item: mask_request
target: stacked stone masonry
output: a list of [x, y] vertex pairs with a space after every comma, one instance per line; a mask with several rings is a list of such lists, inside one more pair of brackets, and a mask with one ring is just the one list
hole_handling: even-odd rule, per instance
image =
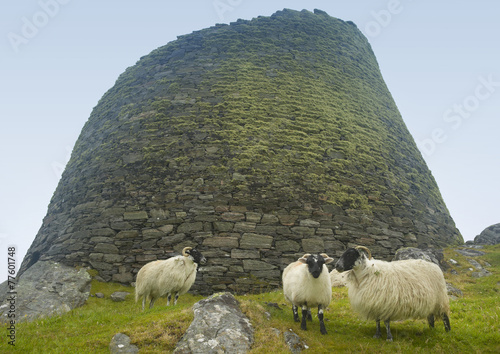
[[[193, 289], [207, 294], [217, 291], [228, 290], [239, 292], [259, 291], [279, 287], [282, 269], [305, 253], [325, 252], [337, 258], [348, 246], [361, 244], [367, 246], [379, 257], [390, 259], [399, 247], [418, 246], [415, 234], [415, 226], [410, 218], [388, 209], [383, 213], [343, 209], [332, 205], [314, 206], [307, 204], [268, 213], [261, 210], [250, 210], [245, 206], [232, 205], [214, 202], [215, 195], [202, 192], [204, 182], [198, 181], [184, 181], [184, 194], [190, 195], [190, 199], [184, 201], [184, 207], [177, 210], [153, 209], [147, 210], [136, 210], [132, 207], [111, 206], [104, 209], [99, 203], [76, 206], [71, 212], [66, 223], [76, 225], [75, 232], [70, 228], [66, 234], [60, 236], [44, 258], [93, 267], [104, 280], [128, 283], [135, 281], [135, 275], [145, 263], [159, 259], [165, 259], [187, 246], [197, 246], [208, 259], [208, 264], [200, 269], [197, 280]], [[87, 217], [99, 220], [85, 230], [80, 229], [78, 220]], [[101, 215], [92, 215], [102, 209]], [[430, 232], [427, 228], [421, 232]]]

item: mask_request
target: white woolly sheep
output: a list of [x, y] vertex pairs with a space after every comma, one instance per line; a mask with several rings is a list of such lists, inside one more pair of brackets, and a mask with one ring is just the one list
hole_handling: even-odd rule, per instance
[[345, 279], [347, 275], [350, 272], [339, 272], [335, 269], [333, 269], [330, 273], [331, 286], [334, 287], [343, 287], [346, 285], [346, 281]]
[[198, 265], [207, 263], [205, 258], [196, 248], [186, 247], [182, 250], [182, 255], [173, 257], [168, 259], [155, 261], [148, 263], [141, 268], [137, 275], [136, 281], [135, 300], [137, 302], [139, 298], [143, 297], [142, 308], [144, 310], [146, 302], [150, 301], [149, 308], [152, 308], [156, 299], [167, 295], [167, 306], [169, 306], [172, 294], [175, 294], [174, 301], [174, 305], [176, 305], [178, 297], [187, 292], [195, 281]]
[[392, 341], [393, 337], [390, 331], [390, 321], [410, 319], [427, 318], [430, 327], [434, 327], [434, 316], [442, 317], [446, 331], [450, 331], [449, 312], [449, 302], [446, 285], [442, 271], [436, 264], [419, 259], [404, 260], [389, 262], [372, 259], [371, 252], [365, 247], [360, 246], [347, 249], [337, 262], [335, 267], [339, 272], [351, 270], [346, 277], [346, 283], [352, 309], [365, 319], [376, 321], [376, 331], [375, 338], [380, 338], [380, 320], [384, 321], [387, 332], [387, 341]]
[[312, 255], [307, 253], [296, 261], [290, 264], [284, 269], [283, 276], [283, 289], [285, 298], [292, 303], [293, 317], [295, 322], [299, 322], [298, 309], [299, 305], [302, 309], [302, 316], [301, 329], [306, 330], [306, 319], [312, 320], [310, 312], [311, 307], [318, 306], [318, 316], [320, 324], [320, 331], [323, 335], [327, 333], [324, 323], [323, 316], [323, 310], [330, 304], [332, 293], [330, 277], [326, 265], [334, 260], [325, 254]]

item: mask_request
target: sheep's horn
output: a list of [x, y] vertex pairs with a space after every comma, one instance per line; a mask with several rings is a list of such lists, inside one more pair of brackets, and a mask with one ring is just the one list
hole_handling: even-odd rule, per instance
[[368, 256], [368, 259], [372, 259], [371, 251], [366, 247], [362, 246], [356, 246], [355, 249], [360, 250], [362, 250], [366, 252]]
[[191, 247], [186, 247], [182, 250], [182, 254], [184, 257], [188, 257], [187, 251], [191, 250], [193, 248]]

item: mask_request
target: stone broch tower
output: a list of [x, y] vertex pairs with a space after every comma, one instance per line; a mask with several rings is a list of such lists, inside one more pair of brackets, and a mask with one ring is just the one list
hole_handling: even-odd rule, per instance
[[348, 245], [367, 245], [378, 258], [390, 258], [398, 248], [406, 246], [440, 246], [464, 242], [445, 205], [435, 182], [405, 125], [384, 82], [370, 45], [354, 23], [336, 19], [319, 10], [313, 12], [285, 10], [268, 17], [215, 26], [183, 36], [143, 57], [119, 77], [115, 84], [101, 99], [83, 128], [39, 231], [21, 266], [21, 273], [38, 260], [54, 260], [70, 265], [91, 266], [105, 281], [134, 282], [137, 271], [147, 262], [165, 258], [187, 246], [197, 246], [208, 259], [208, 265], [200, 271], [194, 288], [203, 293], [224, 290], [239, 292], [264, 290], [279, 286], [282, 268], [304, 253], [325, 252], [337, 258]]

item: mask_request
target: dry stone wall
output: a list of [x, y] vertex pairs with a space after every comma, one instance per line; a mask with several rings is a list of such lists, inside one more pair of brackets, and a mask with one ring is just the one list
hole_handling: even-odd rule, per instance
[[[244, 205], [231, 205], [229, 196], [215, 203], [216, 195], [202, 192], [204, 181], [186, 181], [182, 194], [191, 196], [176, 210], [167, 210], [160, 207], [146, 210], [132, 210], [136, 207], [111, 207], [102, 209], [96, 205], [77, 208], [67, 221], [78, 229], [61, 236], [42, 259], [56, 259], [66, 263], [89, 265], [105, 280], [126, 283], [133, 282], [139, 269], [148, 262], [165, 258], [187, 246], [197, 246], [208, 259], [208, 264], [200, 269], [193, 289], [206, 294], [226, 290], [237, 292], [261, 291], [279, 287], [282, 269], [305, 253], [325, 252], [338, 258], [349, 245], [366, 245], [380, 258], [390, 259], [398, 248], [418, 245], [414, 223], [403, 211], [387, 209], [384, 213], [368, 211], [346, 210], [336, 206], [326, 205], [297, 204], [293, 206], [284, 206], [278, 210], [252, 209]], [[85, 230], [80, 230], [79, 222], [84, 216], [99, 220]], [[92, 215], [91, 210], [102, 213]]]

